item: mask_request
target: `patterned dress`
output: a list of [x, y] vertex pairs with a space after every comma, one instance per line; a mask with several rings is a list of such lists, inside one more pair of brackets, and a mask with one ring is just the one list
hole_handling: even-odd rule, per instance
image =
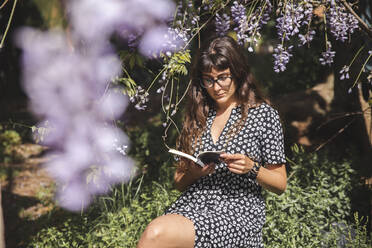
[[[228, 170], [226, 163], [222, 163], [216, 166], [216, 171], [208, 176], [204, 176], [188, 187], [176, 201], [166, 210], [164, 214], [179, 214], [191, 220], [194, 224], [196, 234], [195, 239], [195, 248], [238, 248], [263, 247], [262, 240], [262, 229], [265, 222], [265, 203], [261, 193], [261, 187], [252, 177], [249, 173], [241, 175], [235, 174]], [[224, 145], [226, 140], [227, 132], [234, 122], [238, 121], [241, 117], [241, 107], [237, 106], [232, 110], [229, 118], [220, 136], [214, 145], [211, 134], [211, 127], [216, 114], [215, 110], [210, 111], [207, 120], [207, 125], [202, 137], [202, 150], [222, 150], [232, 154], [239, 153], [244, 154], [264, 165], [273, 164], [285, 164], [285, 160], [282, 128], [277, 111], [265, 103], [264, 103], [256, 107], [250, 109], [245, 123], [238, 133], [228, 140], [228, 144]], [[197, 147], [194, 156], [200, 151]]]

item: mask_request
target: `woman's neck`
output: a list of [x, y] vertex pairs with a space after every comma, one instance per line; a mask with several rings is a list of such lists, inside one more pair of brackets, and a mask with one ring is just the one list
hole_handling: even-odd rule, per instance
[[221, 104], [216, 106], [217, 114], [222, 114], [228, 112], [230, 112], [234, 107], [238, 106], [238, 102], [237, 101], [233, 101], [225, 104]]

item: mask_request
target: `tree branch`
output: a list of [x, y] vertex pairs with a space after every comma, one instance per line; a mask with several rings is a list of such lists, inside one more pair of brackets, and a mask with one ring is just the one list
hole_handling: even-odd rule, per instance
[[347, 2], [346, 0], [341, 0], [341, 2], [348, 11], [357, 19], [359, 23], [361, 28], [366, 32], [371, 39], [372, 39], [372, 29], [360, 18], [358, 14], [355, 13], [355, 12]]

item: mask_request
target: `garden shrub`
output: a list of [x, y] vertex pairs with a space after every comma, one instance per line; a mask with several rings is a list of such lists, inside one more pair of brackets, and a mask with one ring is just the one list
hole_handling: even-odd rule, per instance
[[[358, 218], [351, 222], [351, 211], [350, 192], [356, 181], [355, 173], [348, 161], [335, 162], [327, 161], [327, 155], [311, 154], [300, 152], [294, 158], [289, 169], [287, 190], [280, 196], [264, 191], [266, 199], [266, 223], [263, 230], [265, 247], [269, 248], [280, 247], [343, 247], [358, 248], [371, 247], [371, 240], [367, 233], [365, 223]], [[151, 220], [162, 214], [165, 208], [181, 194], [172, 188], [169, 178], [158, 183], [154, 181], [144, 181], [148, 177], [143, 176], [129, 184], [122, 184], [115, 188], [109, 196], [103, 196], [98, 199], [91, 209], [77, 218], [68, 218], [63, 223], [47, 226], [36, 235], [31, 243], [31, 247], [90, 247], [94, 248], [109, 247], [117, 247], [134, 248], [143, 230]]]
[[307, 154], [302, 151], [295, 155], [294, 161], [291, 161], [288, 179], [287, 189], [282, 195], [278, 196], [265, 190], [267, 215], [264, 230], [264, 240], [267, 247], [321, 247], [324, 245], [325, 233], [331, 229], [331, 223], [346, 222], [351, 214], [351, 207], [350, 194], [353, 186], [357, 183], [354, 170], [351, 167], [350, 162], [345, 161], [335, 162], [328, 161], [325, 154], [321, 155], [317, 154]]

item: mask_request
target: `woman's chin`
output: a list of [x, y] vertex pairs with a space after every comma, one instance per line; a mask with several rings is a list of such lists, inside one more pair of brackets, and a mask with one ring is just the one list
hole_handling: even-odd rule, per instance
[[215, 101], [217, 105], [224, 105], [228, 103], [228, 99], [227, 99], [224, 97], [219, 97], [221, 98], [216, 98]]

